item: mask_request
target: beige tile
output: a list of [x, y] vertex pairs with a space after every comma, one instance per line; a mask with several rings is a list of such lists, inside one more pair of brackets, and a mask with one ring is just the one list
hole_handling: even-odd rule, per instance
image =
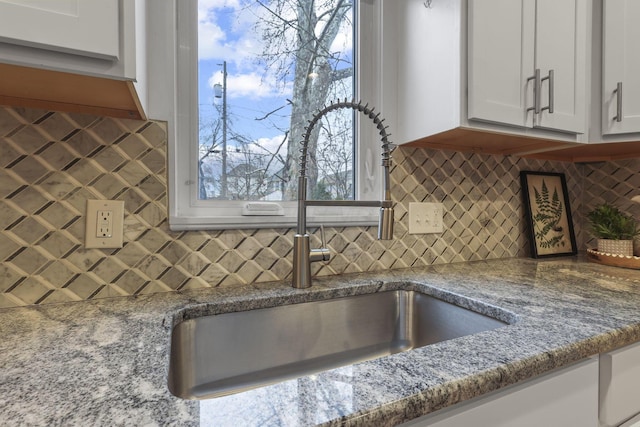
[[95, 275], [100, 278], [102, 282], [107, 283], [113, 283], [115, 279], [129, 269], [127, 265], [120, 261], [115, 257], [105, 257], [98, 263], [91, 268], [91, 272]]
[[147, 276], [152, 279], [156, 279], [167, 272], [168, 269], [170, 269], [170, 265], [161, 258], [154, 255], [149, 255], [142, 260], [138, 265], [137, 268]]
[[112, 172], [117, 168], [123, 165], [127, 160], [112, 146], [102, 146], [102, 149], [97, 152], [91, 157], [96, 164], [101, 168], [108, 172]]
[[77, 153], [82, 157], [88, 156], [92, 153], [96, 152], [103, 147], [103, 145], [100, 140], [96, 139], [91, 133], [85, 130], [81, 130], [72, 136], [66, 141], [71, 150]]
[[12, 113], [10, 109], [0, 108], [0, 137], [8, 134], [12, 132], [22, 125], [19, 119]]
[[48, 111], [39, 109], [31, 108], [13, 107], [11, 110], [18, 116], [26, 123], [33, 123], [40, 120], [46, 116], [53, 114]]
[[67, 116], [61, 113], [54, 113], [38, 124], [39, 128], [52, 140], [57, 141], [61, 140], [72, 132], [77, 129], [74, 123], [67, 119]]
[[25, 153], [32, 155], [38, 151], [50, 142], [49, 139], [37, 130], [37, 126], [28, 126], [21, 129], [17, 132], [11, 135], [10, 139]]
[[77, 247], [77, 242], [67, 233], [63, 231], [54, 231], [47, 234], [38, 244], [40, 248], [44, 250], [49, 258], [55, 258], [59, 259], [64, 257], [69, 251]]
[[4, 293], [18, 282], [19, 280], [24, 279], [24, 276], [20, 274], [20, 272], [16, 271], [12, 266], [7, 263], [2, 263], [0, 266], [0, 293]]
[[11, 166], [10, 170], [26, 184], [34, 184], [48, 174], [49, 172], [42, 164], [37, 161], [35, 157], [25, 157]]
[[164, 149], [166, 142], [166, 123], [153, 122], [140, 133], [150, 145], [155, 147], [159, 147]]
[[136, 159], [144, 153], [150, 152], [150, 148], [143, 139], [142, 139], [136, 134], [130, 134], [123, 140], [118, 144], [118, 148], [124, 153], [132, 160]]
[[90, 127], [90, 132], [94, 134], [98, 138], [101, 140], [101, 143], [106, 145], [114, 143], [127, 133], [119, 124], [119, 120], [108, 118], [102, 118]]
[[79, 301], [83, 300], [76, 295], [66, 289], [58, 289], [49, 292], [39, 303], [40, 304], [61, 303], [66, 302]]
[[74, 219], [78, 217], [81, 213], [76, 211], [73, 207], [62, 202], [55, 202], [50, 204], [42, 211], [38, 215], [39, 221], [47, 223], [53, 228], [58, 229], [62, 229]]
[[116, 286], [123, 291], [128, 295], [136, 295], [141, 288], [147, 284], [147, 280], [143, 277], [135, 270], [127, 270], [124, 274], [117, 279], [114, 284]]
[[38, 301], [49, 292], [50, 288], [41, 283], [39, 280], [33, 277], [29, 277], [22, 281], [19, 285], [9, 292], [13, 297], [18, 298], [22, 302], [27, 305], [36, 303]]
[[46, 282], [55, 288], [60, 288], [72, 279], [76, 275], [75, 270], [72, 266], [67, 263], [63, 262], [52, 263], [39, 274], [42, 281]]
[[0, 229], [5, 229], [12, 224], [13, 224], [19, 219], [24, 217], [11, 206], [7, 204], [4, 200], [0, 200]]
[[172, 291], [175, 290], [165, 285], [161, 282], [157, 282], [155, 281], [149, 283], [137, 293], [140, 295], [156, 293]]
[[174, 267], [170, 267], [159, 279], [168, 287], [172, 289], [179, 289], [190, 277], [179, 269]]
[[9, 263], [27, 274], [34, 274], [43, 268], [46, 264], [50, 262], [49, 260], [33, 247], [26, 247], [25, 249], [8, 261]]
[[0, 308], [8, 308], [22, 306], [27, 305], [26, 303], [18, 298], [15, 297], [10, 294], [6, 294], [0, 293]]
[[3, 141], [0, 145], [0, 166], [5, 167], [16, 161], [20, 156], [24, 155], [21, 151], [17, 149], [11, 144], [7, 141]]
[[90, 184], [99, 177], [103, 175], [103, 172], [97, 169], [93, 163], [88, 159], [81, 158], [77, 162], [72, 165], [66, 170], [71, 178], [75, 179], [80, 185], [85, 186]]
[[34, 244], [37, 241], [41, 240], [48, 232], [47, 228], [42, 225], [32, 217], [26, 217], [25, 219], [11, 228], [11, 231], [16, 237], [30, 245]]

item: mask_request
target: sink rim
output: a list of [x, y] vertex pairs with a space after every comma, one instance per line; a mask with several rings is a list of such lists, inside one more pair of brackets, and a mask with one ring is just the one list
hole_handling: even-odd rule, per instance
[[[170, 328], [171, 336], [168, 379], [169, 389], [174, 396], [185, 399], [205, 399], [219, 397], [261, 387], [299, 377], [327, 371], [343, 366], [347, 366], [397, 354], [437, 344], [440, 340], [402, 350], [359, 359], [339, 359], [344, 352], [332, 353], [330, 358], [338, 354], [339, 363], [320, 369], [302, 369], [296, 373], [276, 376], [273, 380], [261, 380], [260, 384], [251, 387], [235, 386], [241, 390], [216, 392], [210, 392], [200, 397], [195, 395], [197, 389], [206, 389], [208, 384], [224, 383], [226, 379], [231, 380], [236, 377], [247, 377], [252, 374], [257, 375], [270, 370], [279, 370], [287, 366], [282, 364], [262, 370], [255, 370], [213, 381], [206, 382], [192, 380], [187, 387], [175, 386], [176, 382], [181, 385], [185, 382], [180, 375], [185, 376], [183, 367], [175, 368], [174, 357], [173, 331], [180, 323], [204, 317], [218, 317], [216, 315], [240, 313], [272, 308], [278, 308], [316, 302], [322, 303], [337, 300], [369, 296], [373, 297], [377, 294], [392, 293], [397, 297], [398, 293], [423, 295], [459, 308], [503, 323], [503, 325], [461, 334], [445, 340], [468, 337], [499, 328], [507, 327], [518, 322], [519, 316], [512, 312], [480, 300], [421, 284], [403, 282], [389, 284], [389, 286], [377, 286], [373, 289], [362, 287], [349, 289], [345, 296], [342, 292], [335, 293], [336, 289], [318, 289], [319, 292], [306, 292], [303, 296], [292, 301], [286, 296], [275, 297], [267, 295], [257, 299], [251, 298], [234, 299], [230, 302], [219, 304], [201, 304], [180, 310], [182, 315], [174, 317], [175, 324]], [[289, 365], [305, 365], [312, 360], [303, 358]], [[233, 303], [252, 302], [250, 308], [245, 305], [238, 307]], [[197, 341], [194, 335], [189, 342], [193, 343]], [[189, 389], [188, 393], [179, 390]], [[194, 356], [187, 360], [193, 361]], [[180, 374], [174, 374], [175, 369]]]
[[[180, 322], [206, 316], [238, 312], [327, 300], [399, 290], [412, 291], [436, 298], [449, 303], [504, 322], [509, 326], [514, 325], [521, 321], [521, 315], [497, 305], [489, 303], [479, 299], [437, 287], [433, 285], [413, 280], [391, 281], [372, 280], [371, 282], [363, 282], [351, 283], [345, 279], [343, 286], [323, 286], [318, 279], [313, 287], [305, 289], [293, 289], [287, 284], [272, 288], [242, 288], [242, 295], [226, 294], [231, 288], [220, 290], [223, 301], [214, 300], [206, 302], [197, 302], [185, 307], [180, 308], [164, 319], [163, 323], [168, 326], [170, 333]], [[273, 282], [279, 284], [285, 282]], [[198, 292], [203, 290], [193, 290]]]

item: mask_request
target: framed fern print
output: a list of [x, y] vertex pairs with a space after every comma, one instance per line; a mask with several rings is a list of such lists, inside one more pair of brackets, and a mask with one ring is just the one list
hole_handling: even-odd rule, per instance
[[577, 254], [577, 249], [565, 177], [563, 173], [556, 173], [521, 171], [520, 175], [526, 215], [529, 227], [529, 233], [531, 248], [531, 254], [532, 258], [573, 255]]

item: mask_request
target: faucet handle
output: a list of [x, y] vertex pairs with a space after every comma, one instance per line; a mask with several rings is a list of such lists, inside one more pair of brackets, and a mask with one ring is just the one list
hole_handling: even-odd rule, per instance
[[324, 226], [321, 223], [320, 228], [321, 246], [322, 248], [326, 248], [326, 242]]
[[326, 246], [326, 241], [325, 237], [324, 226], [320, 224], [321, 244], [321, 248], [315, 249], [310, 249], [310, 262], [323, 261], [329, 261], [331, 258], [331, 254], [330, 250]]

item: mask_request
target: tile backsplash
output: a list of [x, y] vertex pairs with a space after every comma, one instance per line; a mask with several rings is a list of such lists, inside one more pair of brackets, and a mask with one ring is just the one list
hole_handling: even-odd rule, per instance
[[[219, 286], [229, 286], [284, 279], [290, 276], [293, 229], [269, 229], [171, 232], [167, 222], [166, 130], [163, 123], [127, 120], [0, 106], [0, 308]], [[640, 189], [640, 160], [585, 165], [413, 148], [399, 148], [395, 153], [392, 174], [392, 196], [397, 203], [395, 237], [392, 241], [376, 241], [376, 227], [327, 228], [328, 245], [336, 255], [328, 264], [314, 263], [312, 269], [317, 276], [496, 258], [527, 256], [529, 251], [520, 191], [519, 170], [540, 170], [566, 173], [577, 240], [582, 250], [587, 240], [582, 225], [585, 209], [599, 201], [624, 202], [623, 206], [640, 218], [640, 205], [625, 202]], [[125, 246], [120, 249], [84, 249], [85, 205], [87, 199], [117, 199], [125, 201]], [[438, 235], [409, 235], [407, 220], [408, 202], [443, 202], [445, 231]]]

